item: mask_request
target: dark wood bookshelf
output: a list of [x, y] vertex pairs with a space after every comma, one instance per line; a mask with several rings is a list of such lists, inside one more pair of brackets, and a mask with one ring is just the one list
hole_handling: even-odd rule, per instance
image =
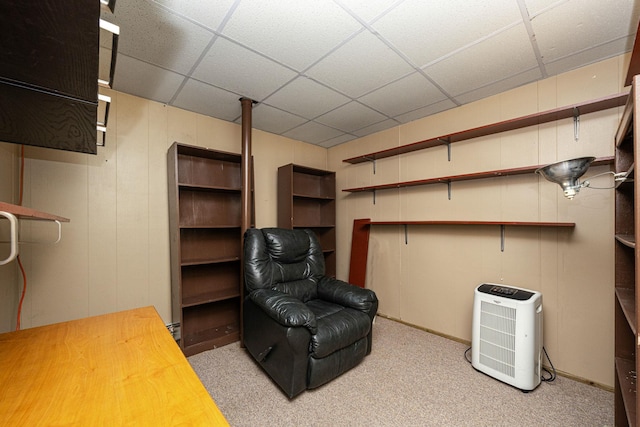
[[293, 164], [289, 164], [278, 167], [278, 206], [277, 215], [278, 227], [290, 229], [299, 228], [311, 229], [316, 235], [322, 248], [325, 259], [326, 276], [336, 277], [336, 204], [335, 200], [336, 190], [336, 183], [335, 172], [307, 167]]
[[242, 249], [241, 222], [241, 155], [177, 143], [173, 143], [168, 152], [168, 172], [172, 291], [172, 320], [180, 324], [180, 347], [187, 356], [238, 341], [240, 336], [241, 253]]

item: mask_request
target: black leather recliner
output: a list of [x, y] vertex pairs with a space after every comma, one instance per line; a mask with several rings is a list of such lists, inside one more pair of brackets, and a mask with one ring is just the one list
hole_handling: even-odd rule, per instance
[[244, 272], [247, 295], [243, 303], [243, 337], [245, 347], [290, 399], [305, 390], [321, 386], [358, 364], [371, 351], [372, 339], [372, 323], [378, 309], [378, 301], [374, 292], [326, 276], [323, 252], [315, 235], [311, 230], [270, 228], [247, 230], [244, 237]]

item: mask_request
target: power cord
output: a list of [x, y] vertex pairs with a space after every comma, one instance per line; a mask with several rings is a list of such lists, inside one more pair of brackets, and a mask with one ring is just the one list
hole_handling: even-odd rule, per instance
[[542, 369], [543, 373], [545, 372], [549, 374], [549, 377], [545, 377], [544, 374], [541, 374], [541, 381], [547, 382], [551, 382], [555, 380], [557, 376], [556, 370], [551, 361], [545, 347], [543, 345], [543, 351], [551, 367], [552, 371], [553, 372], [551, 372], [543, 366]]

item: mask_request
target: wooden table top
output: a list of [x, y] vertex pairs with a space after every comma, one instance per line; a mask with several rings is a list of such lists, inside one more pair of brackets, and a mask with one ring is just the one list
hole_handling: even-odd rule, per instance
[[182, 353], [153, 307], [141, 308], [18, 331], [0, 334], [0, 425], [16, 426], [63, 425], [100, 426], [118, 426], [123, 425], [146, 426], [200, 425], [213, 426], [228, 424]]

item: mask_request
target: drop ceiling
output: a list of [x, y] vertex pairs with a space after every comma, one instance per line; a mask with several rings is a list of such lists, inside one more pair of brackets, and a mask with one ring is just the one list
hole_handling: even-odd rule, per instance
[[[640, 9], [635, 0], [250, 0], [117, 0], [114, 13], [102, 12], [102, 18], [121, 27], [113, 89], [227, 121], [241, 123], [240, 97], [247, 97], [257, 102], [253, 108], [253, 128], [325, 147], [329, 147], [408, 122], [632, 50]], [[101, 56], [110, 57], [109, 45], [101, 46]]]

